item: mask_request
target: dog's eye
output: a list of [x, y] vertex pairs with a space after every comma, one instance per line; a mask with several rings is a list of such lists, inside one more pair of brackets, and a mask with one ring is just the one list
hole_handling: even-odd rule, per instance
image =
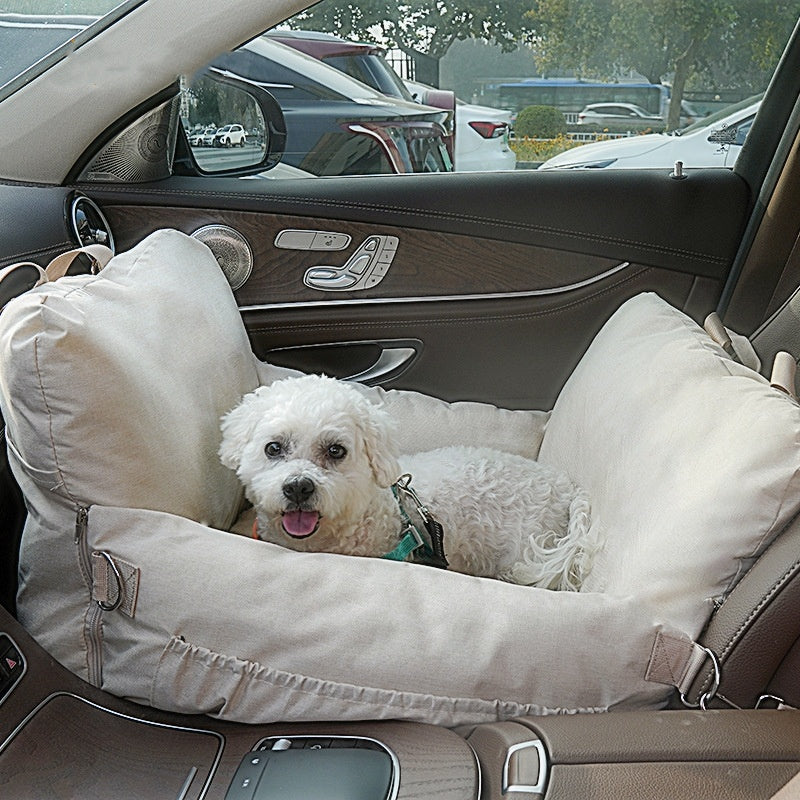
[[283, 452], [283, 447], [279, 442], [273, 441], [267, 444], [264, 449], [265, 453], [268, 458], [277, 458], [281, 456]]
[[339, 444], [331, 444], [327, 449], [327, 453], [330, 458], [334, 460], [340, 460], [344, 458], [347, 454], [347, 450], [343, 445]]

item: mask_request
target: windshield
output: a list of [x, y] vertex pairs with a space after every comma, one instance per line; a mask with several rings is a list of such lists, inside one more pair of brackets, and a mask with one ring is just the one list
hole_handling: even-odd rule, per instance
[[732, 105], [727, 106], [700, 119], [688, 126], [677, 131], [678, 134], [683, 135], [704, 129], [710, 125], [723, 119], [736, 112], [746, 108], [760, 100], [763, 96], [763, 93], [752, 96]]
[[[140, 4], [143, 0], [76, 0], [66, 3], [55, 0], [17, 0], [0, 4], [0, 94], [1, 98], [15, 91], [23, 82], [31, 79], [77, 48], [132, 7]], [[71, 13], [64, 14], [65, 9]]]

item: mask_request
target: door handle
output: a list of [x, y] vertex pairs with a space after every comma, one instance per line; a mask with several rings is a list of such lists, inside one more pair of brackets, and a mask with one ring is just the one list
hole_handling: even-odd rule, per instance
[[405, 367], [410, 366], [410, 362], [418, 352], [414, 347], [388, 347], [383, 349], [374, 364], [362, 371], [344, 379], [349, 381], [363, 383], [371, 385], [385, 379]]

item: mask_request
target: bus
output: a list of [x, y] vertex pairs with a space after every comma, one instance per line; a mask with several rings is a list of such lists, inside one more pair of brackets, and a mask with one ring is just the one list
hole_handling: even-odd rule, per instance
[[669, 87], [645, 82], [620, 82], [614, 83], [594, 82], [571, 78], [557, 78], [553, 79], [533, 78], [485, 85], [487, 95], [497, 107], [509, 110], [515, 114], [528, 105], [543, 105], [556, 107], [565, 114], [568, 124], [576, 123], [579, 112], [587, 105], [600, 102], [619, 103], [633, 103], [650, 113], [666, 118], [669, 101]]

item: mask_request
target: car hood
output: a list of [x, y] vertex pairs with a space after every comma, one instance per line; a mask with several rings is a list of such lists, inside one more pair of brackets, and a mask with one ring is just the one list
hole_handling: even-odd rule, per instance
[[568, 150], [544, 162], [539, 168], [546, 169], [577, 167], [612, 159], [620, 159], [643, 155], [669, 144], [674, 141], [674, 137], [660, 133], [636, 136], [587, 144]]

